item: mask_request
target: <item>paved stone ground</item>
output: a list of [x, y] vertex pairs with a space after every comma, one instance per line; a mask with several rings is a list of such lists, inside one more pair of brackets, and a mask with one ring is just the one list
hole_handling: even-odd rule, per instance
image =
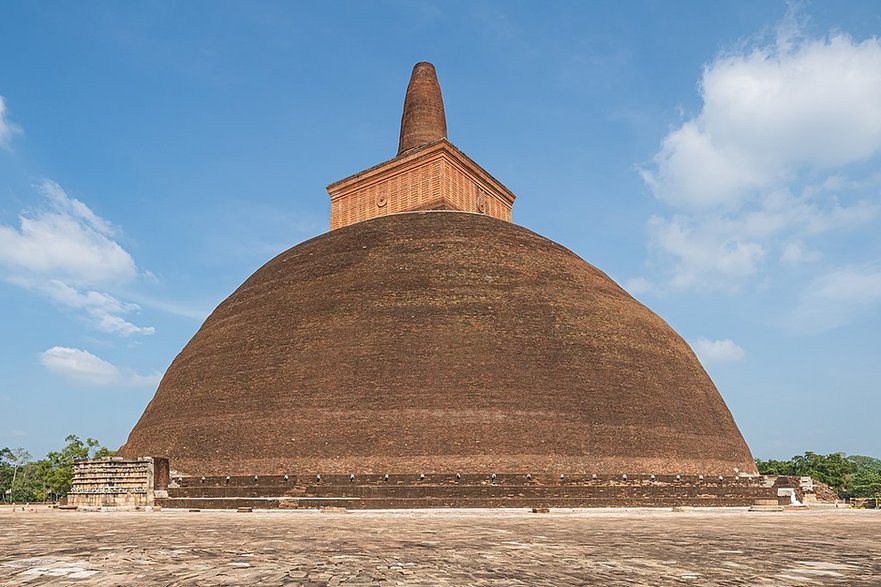
[[748, 513], [744, 510], [574, 510], [535, 514], [521, 510], [461, 510], [334, 512], [188, 512], [184, 511], [91, 513], [38, 510], [21, 512], [0, 508], [0, 584], [7, 585], [325, 585], [355, 584], [490, 585], [568, 585], [581, 584], [624, 585], [881, 585], [881, 511], [836, 510], [772, 513]]

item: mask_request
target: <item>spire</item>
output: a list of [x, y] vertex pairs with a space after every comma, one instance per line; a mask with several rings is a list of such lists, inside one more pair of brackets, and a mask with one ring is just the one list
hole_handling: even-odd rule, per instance
[[442, 97], [434, 65], [421, 61], [414, 66], [404, 101], [399, 148], [396, 157], [326, 186], [331, 199], [330, 225], [332, 230], [384, 215], [421, 210], [449, 210], [483, 214], [510, 222], [515, 195], [496, 179], [446, 139], [446, 123]]
[[406, 94], [402, 118], [398, 156], [404, 152], [446, 137], [447, 132], [442, 95], [437, 79], [435, 67], [431, 63], [421, 62], [414, 66]]

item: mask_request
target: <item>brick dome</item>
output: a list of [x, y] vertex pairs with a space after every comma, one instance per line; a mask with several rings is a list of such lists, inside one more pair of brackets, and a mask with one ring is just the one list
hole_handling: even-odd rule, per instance
[[298, 245], [273, 258], [219, 305], [169, 367], [155, 395], [119, 453], [126, 456], [167, 456], [175, 470], [192, 475], [224, 475], [491, 472], [598, 474], [638, 473], [727, 475], [756, 471], [752, 457], [725, 403], [687, 344], [663, 321], [604, 274], [563, 247], [521, 227], [479, 214], [435, 211], [387, 215], [344, 227]]

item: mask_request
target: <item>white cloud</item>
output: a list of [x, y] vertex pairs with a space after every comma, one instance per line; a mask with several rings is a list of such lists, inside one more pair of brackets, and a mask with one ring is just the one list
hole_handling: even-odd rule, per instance
[[0, 226], [0, 264], [20, 273], [50, 275], [71, 280], [77, 283], [117, 283], [131, 280], [137, 273], [134, 261], [130, 254], [111, 238], [115, 234], [108, 223], [96, 215], [82, 202], [69, 196], [54, 182], [47, 180], [38, 185], [48, 204], [48, 208], [35, 213], [22, 213], [19, 218], [20, 227]]
[[649, 221], [650, 244], [657, 254], [668, 261], [668, 286], [672, 289], [737, 289], [750, 278], [758, 274], [764, 262], [771, 256], [788, 265], [817, 260], [819, 252], [808, 247], [803, 240], [833, 231], [871, 223], [881, 217], [881, 204], [861, 200], [845, 207], [835, 200], [815, 202], [817, 191], [808, 196], [793, 196], [783, 189], [768, 194], [755, 205], [738, 213], [713, 215], [675, 214], [670, 217], [654, 216]]
[[3, 96], [0, 96], [0, 147], [5, 148], [9, 147], [13, 136], [22, 132], [21, 129], [7, 118], [7, 109], [5, 100]]
[[162, 374], [140, 375], [129, 369], [122, 369], [103, 359], [92, 354], [85, 350], [60, 346], [56, 346], [47, 350], [40, 355], [40, 363], [50, 371], [75, 383], [93, 386], [143, 386], [150, 387], [158, 385]]
[[671, 220], [653, 216], [649, 224], [652, 243], [658, 250], [675, 258], [669, 285], [675, 289], [698, 288], [718, 288], [730, 283], [737, 283], [754, 274], [765, 253], [762, 245], [744, 239], [723, 222], [706, 225], [697, 224], [685, 217], [675, 216]]
[[644, 176], [657, 196], [680, 208], [689, 209], [736, 205], [753, 194], [754, 190], [773, 186], [789, 180], [803, 167], [832, 168], [864, 160], [881, 151], [881, 47], [881, 40], [874, 38], [858, 43], [845, 35], [793, 44], [780, 42], [770, 47], [758, 47], [746, 53], [721, 56], [705, 68], [700, 84], [703, 106], [700, 113], [667, 136], [654, 160], [655, 170], [643, 170]]
[[788, 317], [789, 325], [799, 331], [810, 333], [824, 332], [849, 323], [881, 302], [881, 263], [855, 265], [831, 271], [815, 279], [801, 295], [797, 304]]
[[859, 43], [843, 34], [813, 40], [801, 38], [790, 20], [772, 43], [722, 55], [705, 67], [700, 82], [702, 109], [664, 138], [651, 166], [640, 173], [655, 196], [677, 210], [666, 215], [656, 215], [649, 221], [650, 245], [665, 275], [660, 289], [712, 289], [735, 290], [758, 276], [770, 262], [791, 266], [819, 259], [823, 252], [808, 241], [819, 235], [871, 223], [881, 217], [880, 179], [858, 166], [881, 153], [881, 42], [876, 37]]
[[730, 339], [712, 340], [701, 337], [692, 345], [695, 352], [703, 364], [734, 362], [740, 361], [745, 358], [746, 354], [744, 350]]
[[211, 303], [207, 304], [190, 305], [166, 300], [158, 299], [138, 293], [135, 297], [140, 304], [152, 308], [175, 315], [196, 320], [200, 322], [204, 322], [210, 314], [212, 310], [221, 300], [215, 300]]
[[638, 277], [627, 279], [624, 283], [624, 289], [633, 296], [637, 296], [652, 291], [654, 288], [653, 284], [647, 279]]
[[13, 278], [10, 281], [31, 290], [37, 291], [63, 307], [81, 311], [92, 326], [103, 332], [125, 335], [151, 335], [156, 332], [154, 327], [139, 327], [122, 318], [123, 315], [141, 310], [137, 304], [123, 302], [109, 294], [95, 291], [81, 291], [59, 280], [52, 280], [37, 282]]
[[780, 257], [780, 263], [791, 266], [818, 260], [820, 254], [815, 251], [806, 249], [804, 244], [798, 241], [786, 242]]
[[110, 294], [92, 289], [98, 286], [112, 286], [132, 281], [138, 273], [134, 258], [114, 239], [118, 232], [111, 224], [97, 215], [83, 202], [67, 195], [57, 183], [46, 179], [37, 187], [46, 202], [39, 211], [25, 211], [20, 214], [18, 227], [0, 225], [0, 268], [5, 270], [7, 281], [43, 295], [62, 307], [74, 311], [95, 328], [103, 332], [125, 335], [149, 335], [155, 333], [155, 328], [138, 326], [122, 317], [141, 309], [137, 304], [127, 303]]

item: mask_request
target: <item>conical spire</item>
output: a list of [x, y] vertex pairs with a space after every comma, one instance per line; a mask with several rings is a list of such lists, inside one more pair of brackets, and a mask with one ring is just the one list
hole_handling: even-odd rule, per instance
[[485, 170], [446, 140], [446, 124], [443, 101], [434, 66], [422, 61], [414, 66], [407, 90], [404, 104], [398, 153], [396, 157], [327, 186], [331, 201], [331, 230], [384, 215], [421, 210], [450, 210], [483, 214], [510, 222], [515, 195]]
[[402, 118], [398, 156], [404, 152], [446, 137], [447, 130], [442, 96], [436, 73], [435, 67], [429, 62], [419, 62], [414, 67], [406, 94]]

